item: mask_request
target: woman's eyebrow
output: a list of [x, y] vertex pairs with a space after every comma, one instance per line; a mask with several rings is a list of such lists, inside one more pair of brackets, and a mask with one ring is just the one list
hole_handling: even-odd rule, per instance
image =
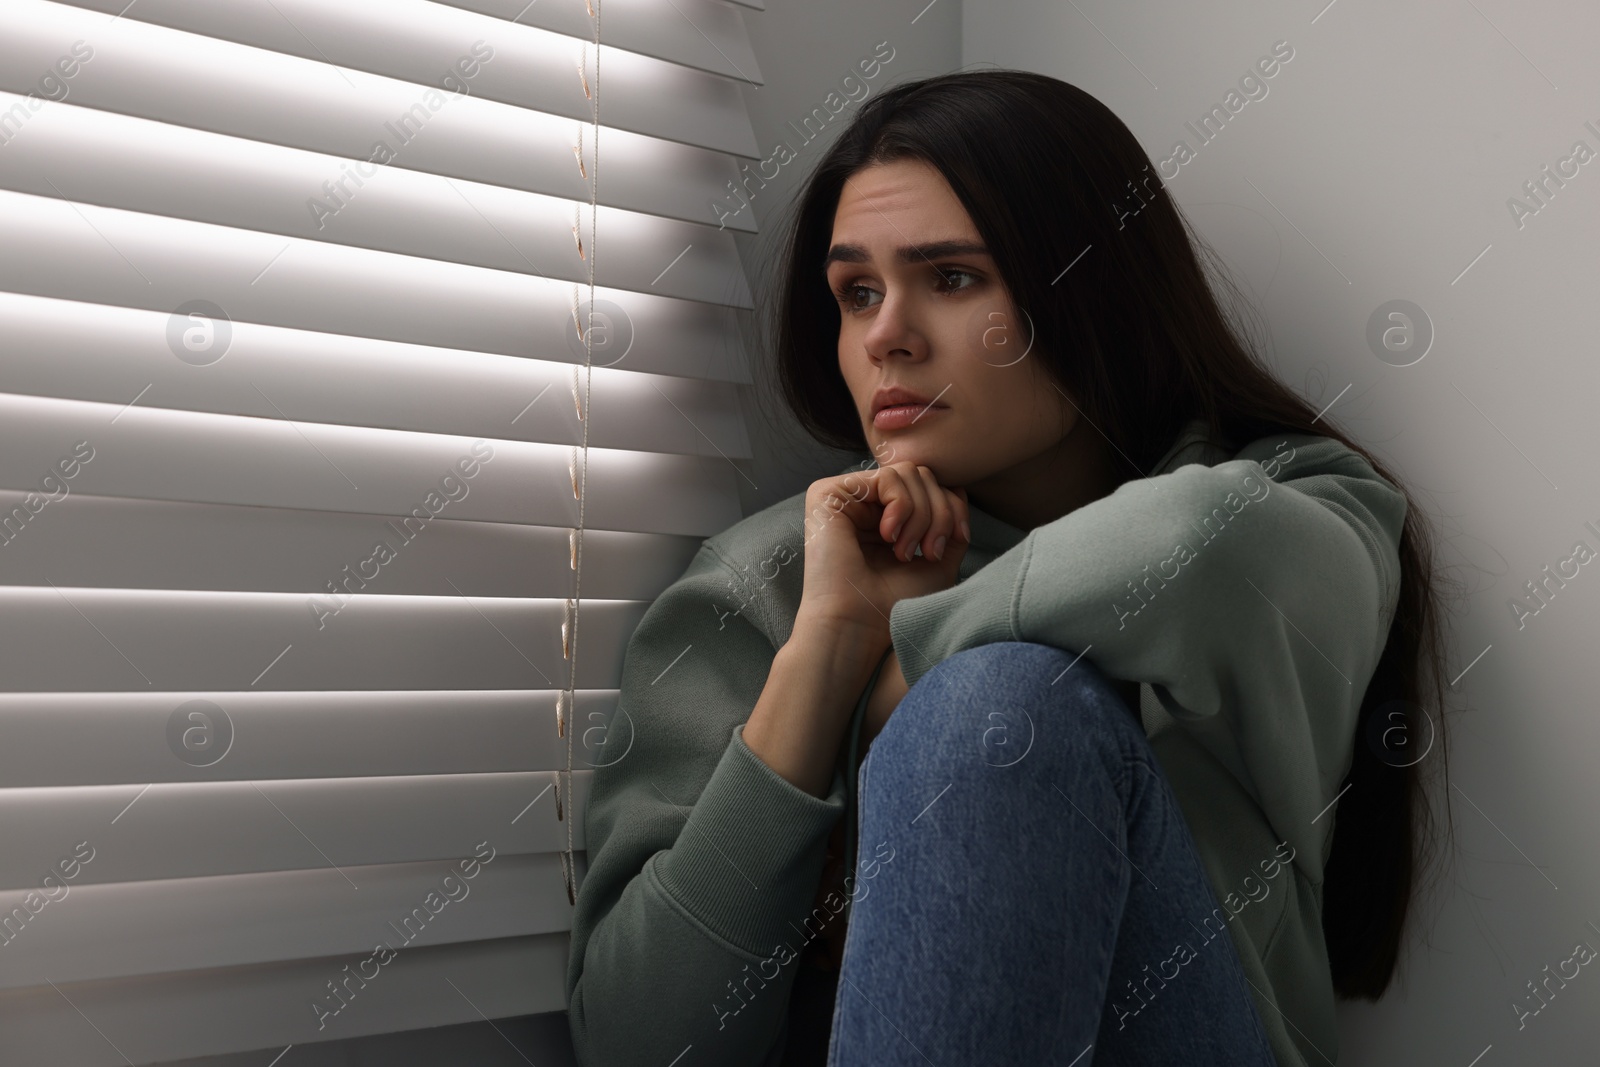
[[[903, 264], [913, 264], [917, 262], [956, 255], [989, 255], [988, 249], [980, 242], [950, 239], [930, 242], [918, 245], [903, 246], [896, 251], [896, 261]], [[871, 258], [862, 246], [845, 243], [832, 246], [822, 264], [824, 271], [832, 262], [866, 263]]]

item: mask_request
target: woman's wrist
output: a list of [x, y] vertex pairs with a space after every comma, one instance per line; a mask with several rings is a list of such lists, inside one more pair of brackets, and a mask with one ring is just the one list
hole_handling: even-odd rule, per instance
[[853, 697], [867, 681], [892, 644], [887, 619], [878, 625], [853, 619], [838, 619], [807, 613], [803, 608], [797, 616], [789, 639], [780, 651], [789, 651], [790, 658], [803, 660], [841, 686], [849, 687]]
[[810, 623], [796, 627], [789, 640], [777, 651], [762, 692], [742, 732], [745, 746], [779, 775], [814, 796], [827, 796], [837, 755], [856, 702], [883, 650], [874, 654], [865, 634], [853, 643], [835, 628], [813, 628]]

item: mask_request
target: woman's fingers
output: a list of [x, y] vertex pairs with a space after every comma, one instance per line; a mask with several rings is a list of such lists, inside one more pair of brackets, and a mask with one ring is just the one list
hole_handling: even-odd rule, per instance
[[942, 558], [952, 538], [959, 537], [970, 543], [969, 512], [964, 489], [952, 490], [940, 485], [932, 469], [908, 461], [844, 476], [827, 491], [827, 510], [836, 512], [863, 534], [876, 528], [877, 537], [890, 545], [897, 560], [910, 561], [920, 543], [922, 555], [930, 560]]
[[895, 538], [894, 552], [896, 556], [904, 561], [912, 559], [916, 546], [924, 537], [934, 517], [933, 507], [929, 492], [918, 466], [906, 460], [887, 468], [895, 471], [902, 491], [910, 503], [910, 509]]
[[872, 474], [852, 473], [833, 480], [815, 506], [813, 518], [818, 521], [828, 521], [836, 517], [846, 521], [857, 531], [871, 530], [877, 524], [882, 512], [881, 506], [877, 501], [877, 492]]
[[880, 538], [889, 543], [896, 557], [901, 558], [900, 543], [905, 535], [908, 521], [914, 518], [917, 508], [916, 498], [909, 486], [903, 469], [904, 464], [878, 468], [873, 471], [873, 498], [883, 508], [878, 522]]
[[867, 472], [869, 488], [867, 502], [876, 504], [882, 510], [877, 513], [877, 530], [879, 538], [886, 542], [893, 542], [912, 507], [899, 485], [902, 479], [898, 473], [888, 468], [878, 467]]
[[970, 515], [966, 490], [963, 486], [952, 490], [946, 490], [952, 497], [957, 527], [963, 539], [970, 545], [971, 540]]
[[950, 538], [955, 532], [955, 522], [953, 510], [950, 503], [951, 495], [937, 480], [931, 469], [920, 465], [916, 470], [922, 481], [928, 499], [930, 520], [921, 540], [923, 557], [935, 560], [941, 559]]

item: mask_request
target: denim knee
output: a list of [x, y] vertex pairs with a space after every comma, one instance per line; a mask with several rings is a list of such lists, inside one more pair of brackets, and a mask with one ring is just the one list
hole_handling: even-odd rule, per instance
[[1007, 767], [1034, 753], [1044, 739], [1055, 756], [1080, 757], [1093, 751], [1125, 761], [1150, 762], [1151, 756], [1140, 721], [1101, 671], [1076, 653], [1033, 642], [994, 642], [966, 649], [934, 665], [904, 696], [868, 752], [868, 756], [890, 761], [903, 756], [925, 766], [937, 751], [952, 768], [967, 766]]

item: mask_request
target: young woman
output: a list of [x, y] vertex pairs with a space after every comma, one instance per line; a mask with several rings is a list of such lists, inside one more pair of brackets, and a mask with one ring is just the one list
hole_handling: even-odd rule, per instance
[[1336, 1062], [1335, 996], [1378, 998], [1394, 973], [1430, 833], [1422, 773], [1443, 763], [1442, 716], [1427, 716], [1444, 672], [1428, 532], [1410, 498], [1379, 462], [1255, 362], [1227, 324], [1179, 215], [1127, 127], [1083, 91], [1044, 75], [993, 69], [896, 86], [865, 105], [802, 190], [791, 235], [775, 343], [783, 396], [815, 438], [870, 457], [704, 541], [687, 571], [649, 608], [626, 651], [618, 713], [597, 752], [585, 823], [589, 863], [574, 912], [568, 980], [570, 1030], [584, 1065], [1213, 1064], [1291, 1066]]

